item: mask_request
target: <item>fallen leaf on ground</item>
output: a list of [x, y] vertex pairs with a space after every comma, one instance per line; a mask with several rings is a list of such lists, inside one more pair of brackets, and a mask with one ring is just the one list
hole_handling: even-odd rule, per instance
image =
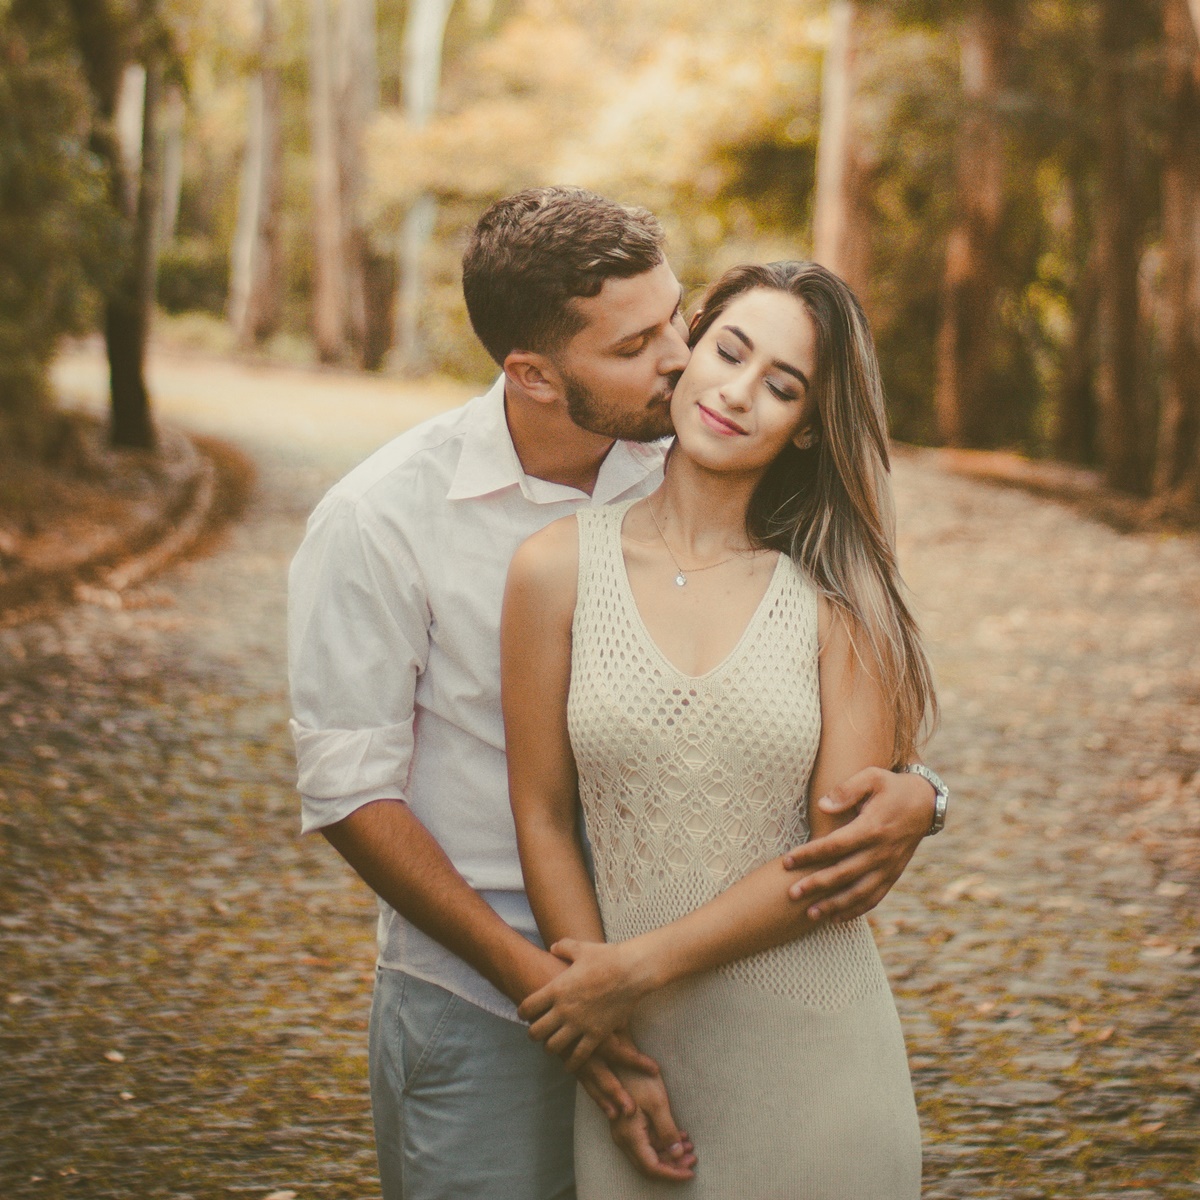
[[942, 892], [940, 898], [941, 902], [947, 904], [954, 903], [969, 893], [977, 886], [983, 884], [985, 876], [977, 873], [960, 877], [945, 887]]
[[114, 1063], [123, 1063], [125, 1060], [125, 1055], [119, 1051], [114, 1049], [110, 1049], [104, 1053], [104, 1058], [108, 1061]]
[[1076, 1035], [1080, 1034], [1083, 1029], [1083, 1024], [1079, 1018], [1074, 1016], [1067, 1021], [1067, 1029], [1071, 1034]]
[[1094, 1040], [1098, 1042], [1106, 1042], [1111, 1038], [1115, 1031], [1115, 1027], [1109, 1026], [1095, 1033]]
[[1140, 1128], [1141, 1134], [1149, 1134], [1154, 1133], [1165, 1127], [1165, 1121], [1158, 1121], [1144, 1124]]
[[263, 1200], [295, 1200], [297, 1193], [291, 1190], [279, 1190], [269, 1193]]
[[1155, 890], [1155, 894], [1162, 897], [1175, 898], [1184, 895], [1188, 890], [1185, 884], [1173, 881], [1162, 881]]

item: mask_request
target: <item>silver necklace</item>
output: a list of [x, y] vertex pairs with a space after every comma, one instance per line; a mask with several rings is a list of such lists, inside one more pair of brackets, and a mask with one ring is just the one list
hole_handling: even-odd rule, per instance
[[[647, 498], [647, 506], [656, 529], [671, 560], [676, 567], [677, 571], [674, 581], [678, 587], [684, 587], [687, 582], [687, 577], [678, 560], [673, 553], [663, 531], [649, 498]], [[719, 561], [699, 567], [691, 568], [692, 573], [711, 569], [724, 564], [739, 556], [735, 553]]]

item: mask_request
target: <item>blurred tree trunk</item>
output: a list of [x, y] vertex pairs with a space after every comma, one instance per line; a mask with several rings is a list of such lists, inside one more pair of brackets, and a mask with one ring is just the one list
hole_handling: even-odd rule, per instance
[[1100, 137], [1096, 232], [1099, 290], [1097, 321], [1098, 347], [1096, 387], [1100, 421], [1100, 455], [1107, 482], [1118, 490], [1137, 491], [1143, 482], [1137, 394], [1138, 276], [1141, 234], [1134, 176], [1134, 155], [1129, 119], [1129, 59], [1135, 39], [1134, 13], [1129, 0], [1104, 0], [1101, 9], [1101, 56], [1098, 64]]
[[[160, 220], [161, 158], [155, 119], [162, 80], [162, 52], [154, 0], [140, 0], [133, 15], [105, 0], [67, 0], [75, 28], [75, 42], [96, 107], [88, 144], [107, 169], [111, 204], [127, 221], [126, 255], [106, 298], [104, 324], [110, 372], [110, 437], [115, 446], [152, 449], [155, 439], [144, 372], [145, 350], [154, 291], [157, 237]], [[117, 126], [118, 104], [126, 69], [140, 44], [145, 72], [139, 165], [133, 180], [127, 171]]]
[[346, 351], [347, 306], [343, 225], [336, 130], [328, 0], [310, 0], [310, 107], [312, 134], [314, 247], [313, 326], [318, 356], [322, 362], [342, 361]]
[[[151, 448], [156, 444], [145, 378], [145, 354], [154, 299], [157, 268], [158, 235], [161, 222], [161, 154], [156, 117], [162, 83], [162, 53], [153, 36], [146, 47], [141, 162], [133, 224], [133, 244], [117, 287], [107, 304], [105, 326], [110, 368], [111, 404], [111, 440], [116, 447]], [[143, 7], [152, 18], [152, 4], [146, 3]]]
[[278, 328], [282, 306], [282, 264], [280, 260], [280, 206], [282, 186], [282, 143], [280, 121], [280, 76], [277, 62], [278, 26], [278, 0], [259, 0], [260, 36], [258, 69], [250, 84], [247, 137], [240, 187], [237, 222], [231, 252], [231, 271], [228, 314], [239, 344], [245, 346], [261, 343]]
[[845, 280], [864, 304], [870, 275], [871, 217], [869, 189], [872, 175], [868, 151], [856, 113], [866, 17], [856, 0], [836, 0], [831, 7], [831, 35], [824, 59], [813, 239], [813, 258]]
[[[436, 223], [437, 206], [435, 197], [426, 194], [418, 197], [406, 215], [397, 245], [397, 271], [398, 293], [396, 297], [393, 363], [400, 371], [410, 374], [419, 373], [425, 364], [420, 335], [419, 315], [423, 292], [423, 260]], [[454, 0], [411, 0], [405, 32], [403, 86], [406, 116], [415, 128], [424, 128], [435, 111], [440, 84], [445, 28]]]
[[1098, 288], [1094, 260], [1089, 259], [1074, 300], [1071, 339], [1067, 349], [1058, 391], [1054, 433], [1055, 453], [1059, 458], [1078, 463], [1088, 463], [1094, 460], [1096, 436], [1096, 412], [1094, 387], [1095, 325], [1098, 297]]
[[[335, 86], [337, 126], [338, 168], [346, 281], [348, 337], [362, 366], [377, 366], [383, 354], [377, 348], [380, 301], [372, 286], [375, 276], [372, 251], [363, 213], [365, 133], [378, 107], [378, 84], [375, 0], [340, 0], [338, 13]], [[382, 301], [385, 310], [390, 298], [385, 294]]]
[[1169, 108], [1162, 179], [1162, 237], [1164, 261], [1164, 281], [1162, 301], [1165, 366], [1153, 490], [1163, 504], [1182, 486], [1193, 502], [1200, 499], [1200, 43], [1185, 0], [1165, 0], [1163, 12], [1164, 44], [1167, 58], [1165, 80]]
[[1004, 198], [1004, 133], [999, 114], [999, 98], [1005, 82], [1007, 53], [1015, 39], [1015, 0], [976, 0], [963, 19], [960, 36], [963, 113], [959, 129], [956, 178], [956, 221], [947, 239], [942, 316], [938, 335], [935, 404], [938, 433], [943, 443], [953, 446], [979, 444], [986, 431], [986, 387], [993, 336], [997, 282], [998, 245]]
[[162, 206], [160, 232], [161, 242], [165, 244], [174, 238], [178, 220], [183, 180], [183, 129], [185, 114], [185, 104], [182, 90], [177, 83], [168, 86], [164, 94], [162, 188]]

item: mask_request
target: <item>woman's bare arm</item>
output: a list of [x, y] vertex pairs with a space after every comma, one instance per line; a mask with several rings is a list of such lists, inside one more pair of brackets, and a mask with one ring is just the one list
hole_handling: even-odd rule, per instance
[[[816, 923], [788, 895], [796, 873], [785, 868], [782, 856], [746, 875], [711, 901], [669, 925], [614, 946], [595, 946], [573, 937], [551, 947], [574, 965], [523, 1003], [520, 1012], [533, 1023], [531, 1032], [542, 1039], [555, 1038], [564, 1046], [584, 1037], [601, 1038], [608, 1028], [622, 1027], [636, 1001], [651, 991], [685, 977], [786, 942], [810, 931]], [[888, 707], [870, 669], [857, 660], [847, 622], [821, 604], [820, 691], [823, 729], [809, 794], [818, 797], [842, 779], [867, 766], [888, 766], [892, 747], [892, 722]], [[827, 833], [847, 818], [828, 815], [813, 806], [810, 817], [814, 837]]]
[[538, 927], [547, 944], [567, 936], [602, 942], [604, 932], [577, 825], [577, 777], [567, 726], [567, 705], [571, 659], [571, 630], [577, 590], [578, 534], [575, 520], [558, 521], [520, 546], [510, 566], [501, 621], [502, 703], [507, 749], [509, 790], [526, 889]]
[[[571, 629], [576, 599], [578, 564], [578, 525], [573, 519], [558, 521], [523, 544], [510, 565], [501, 624], [502, 700], [508, 759], [509, 789], [526, 888], [535, 918], [546, 943], [567, 937], [603, 942], [603, 925], [579, 834], [577, 776], [566, 723], [571, 661]], [[612, 1137], [640, 1171], [652, 1178], [680, 1181], [692, 1178], [695, 1158], [690, 1141], [676, 1127], [660, 1076], [630, 1068], [629, 1054], [609, 1064], [637, 1101], [637, 1109], [612, 1118]], [[575, 1065], [581, 1068], [610, 1032], [590, 1044]], [[555, 1043], [549, 1050], [572, 1049]]]

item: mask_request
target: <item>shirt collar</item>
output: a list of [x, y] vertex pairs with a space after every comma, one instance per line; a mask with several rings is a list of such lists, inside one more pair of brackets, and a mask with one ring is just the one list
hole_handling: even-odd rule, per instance
[[[523, 471], [507, 425], [504, 406], [504, 377], [503, 373], [489, 391], [470, 403], [471, 411], [458, 464], [447, 498], [451, 500], [480, 498], [515, 485], [531, 503], [546, 504], [590, 498], [578, 489], [529, 476]], [[590, 503], [604, 504], [630, 490], [662, 465], [668, 440], [642, 444], [617, 440], [601, 465]]]

